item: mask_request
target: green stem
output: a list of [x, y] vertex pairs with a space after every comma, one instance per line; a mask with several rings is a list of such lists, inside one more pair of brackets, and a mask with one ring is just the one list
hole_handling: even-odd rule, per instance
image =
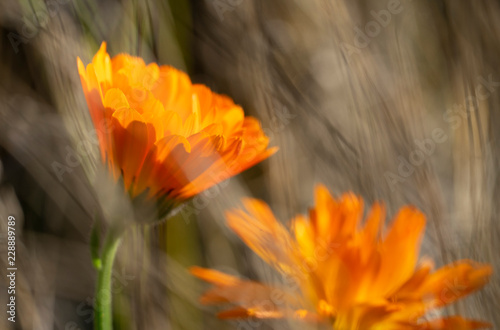
[[113, 265], [117, 250], [121, 239], [121, 235], [115, 232], [111, 228], [104, 244], [101, 257], [102, 265], [98, 272], [98, 277], [96, 291], [96, 316], [94, 321], [95, 329], [106, 330], [112, 330], [113, 319], [112, 315], [112, 293], [111, 289], [112, 285], [112, 275]]

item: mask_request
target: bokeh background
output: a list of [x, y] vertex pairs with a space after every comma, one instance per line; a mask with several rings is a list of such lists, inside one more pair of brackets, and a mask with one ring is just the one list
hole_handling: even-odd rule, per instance
[[[438, 266], [463, 257], [493, 264], [495, 275], [484, 289], [443, 312], [487, 320], [500, 328], [500, 68], [500, 1], [412, 0], [121, 0], [1, 0], [0, 7], [0, 207], [1, 269], [6, 269], [6, 230], [8, 214], [17, 218], [17, 321], [14, 327], [1, 311], [0, 329], [92, 329], [95, 277], [88, 246], [92, 222], [104, 209], [125, 210], [124, 201], [110, 201], [108, 184], [98, 176], [101, 170], [96, 144], [89, 143], [92, 127], [76, 67], [77, 55], [87, 64], [104, 39], [111, 55], [125, 52], [187, 71], [194, 82], [204, 83], [215, 91], [229, 95], [251, 115], [258, 117], [279, 153], [191, 202], [192, 215], [183, 213], [161, 224], [141, 226], [128, 234], [120, 250], [114, 278], [115, 324], [118, 329], [303, 329], [302, 325], [280, 322], [223, 322], [214, 317], [217, 308], [201, 307], [196, 300], [206, 286], [190, 276], [185, 267], [193, 265], [207, 266], [253, 279], [278, 282], [280, 278], [224, 226], [223, 211], [248, 195], [266, 200], [283, 222], [312, 205], [313, 185], [322, 181], [334, 192], [354, 191], [370, 202], [384, 200], [391, 216], [403, 204], [414, 204], [426, 213], [428, 222], [422, 253], [435, 259]], [[0, 281], [0, 301], [6, 306], [6, 277]]]

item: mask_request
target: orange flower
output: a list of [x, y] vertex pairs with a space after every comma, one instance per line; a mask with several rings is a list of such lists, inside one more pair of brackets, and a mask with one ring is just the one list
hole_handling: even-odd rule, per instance
[[212, 270], [194, 267], [190, 270], [194, 275], [215, 285], [200, 298], [203, 304], [233, 303], [239, 307], [218, 314], [222, 318], [291, 318], [329, 324], [335, 329], [345, 330], [350, 329], [475, 329], [490, 327], [488, 323], [464, 319], [458, 316], [428, 321], [422, 319], [428, 312], [453, 302], [482, 287], [488, 280], [492, 272], [491, 266], [463, 260], [432, 272], [432, 262], [424, 260], [417, 264], [420, 245], [425, 225], [425, 216], [413, 207], [406, 206], [401, 209], [386, 232], [382, 233], [385, 214], [384, 207], [380, 204], [373, 205], [366, 220], [361, 224], [363, 213], [363, 201], [350, 192], [335, 200], [324, 186], [317, 186], [315, 198], [316, 207], [309, 211], [309, 217], [297, 216], [291, 223], [290, 232], [276, 220], [268, 206], [260, 201], [251, 199], [243, 200], [247, 211], [231, 210], [226, 215], [229, 227], [259, 256], [278, 270], [291, 287], [287, 289], [244, 280]]
[[145, 192], [148, 197], [165, 197], [175, 200], [184, 200], [226, 179], [239, 173], [272, 155], [277, 148], [268, 149], [269, 138], [262, 131], [259, 121], [251, 117], [245, 117], [243, 109], [226, 96], [216, 94], [203, 85], [193, 84], [185, 73], [168, 66], [159, 66], [154, 63], [146, 65], [141, 58], [120, 54], [110, 59], [104, 41], [92, 62], [85, 67], [80, 59], [77, 60], [80, 77], [93, 122], [98, 134], [102, 159], [107, 163], [116, 179], [122, 178], [126, 188], [134, 197]]

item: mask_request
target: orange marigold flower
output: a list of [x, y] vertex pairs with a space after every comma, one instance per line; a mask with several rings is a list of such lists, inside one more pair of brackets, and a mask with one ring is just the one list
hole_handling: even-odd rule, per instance
[[309, 217], [299, 216], [292, 220], [289, 230], [276, 220], [270, 208], [262, 201], [251, 199], [244, 200], [245, 210], [231, 210], [226, 215], [229, 227], [256, 253], [280, 272], [291, 288], [282, 288], [239, 279], [216, 271], [197, 267], [190, 268], [193, 274], [215, 286], [201, 297], [201, 302], [205, 304], [233, 303], [238, 307], [218, 314], [222, 318], [289, 318], [329, 324], [335, 329], [347, 330], [352, 329], [477, 329], [491, 327], [489, 323], [464, 319], [458, 316], [431, 320], [425, 320], [426, 313], [460, 299], [486, 284], [492, 272], [491, 266], [463, 260], [434, 271], [430, 260], [417, 261], [426, 220], [424, 215], [413, 207], [407, 206], [401, 209], [386, 232], [382, 231], [385, 215], [384, 206], [378, 203], [373, 205], [365, 221], [361, 223], [363, 215], [363, 200], [351, 193], [345, 194], [339, 199], [334, 199], [324, 186], [317, 186], [315, 193], [315, 207], [309, 211]]
[[228, 97], [214, 93], [206, 86], [192, 83], [186, 74], [169, 66], [159, 66], [154, 63], [146, 65], [141, 58], [120, 54], [110, 59], [104, 41], [92, 62], [85, 67], [79, 57], [77, 61], [83, 89], [99, 139], [101, 155], [112, 171], [115, 179], [122, 178], [126, 188], [133, 197], [146, 192], [147, 196], [165, 197], [175, 200], [183, 200], [197, 194], [221, 181], [237, 174], [265, 159], [275, 152], [276, 148], [268, 148], [269, 138], [264, 134], [259, 121], [251, 117], [245, 117], [243, 110]]

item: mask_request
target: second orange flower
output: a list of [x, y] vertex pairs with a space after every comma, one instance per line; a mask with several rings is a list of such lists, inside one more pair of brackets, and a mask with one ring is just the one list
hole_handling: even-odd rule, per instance
[[352, 193], [346, 194], [339, 199], [333, 198], [324, 186], [317, 186], [315, 197], [315, 207], [311, 209], [308, 216], [299, 215], [291, 221], [289, 228], [282, 225], [274, 216], [270, 208], [262, 200], [244, 199], [245, 211], [238, 209], [227, 212], [227, 224], [253, 251], [282, 274], [286, 286], [276, 286], [242, 279], [214, 270], [194, 267], [190, 270], [194, 275], [214, 285], [201, 298], [202, 304], [234, 304], [232, 308], [220, 313], [219, 317], [226, 319], [242, 319], [246, 318], [277, 319], [285, 318], [323, 324], [338, 330], [374, 330], [431, 329], [435, 330], [478, 329], [492, 327], [489, 323], [456, 316], [437, 318], [426, 320], [426, 315], [463, 298], [487, 284], [492, 272], [492, 266], [467, 260], [462, 260], [433, 271], [433, 262], [427, 259], [418, 262], [420, 244], [424, 232], [426, 220], [423, 214], [411, 206], [404, 206], [395, 217], [388, 230], [383, 230], [385, 214], [383, 205], [378, 203], [373, 206], [363, 222], [363, 201]]

